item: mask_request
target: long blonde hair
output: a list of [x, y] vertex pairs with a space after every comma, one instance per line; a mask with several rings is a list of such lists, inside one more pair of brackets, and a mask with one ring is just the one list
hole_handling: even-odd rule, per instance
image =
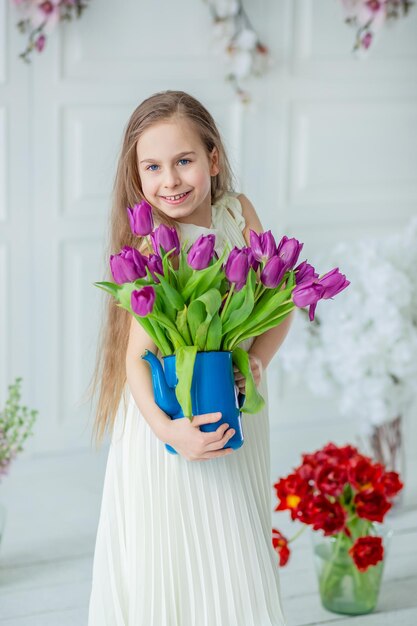
[[[211, 202], [214, 203], [222, 197], [224, 193], [233, 189], [233, 176], [221, 137], [212, 116], [200, 102], [186, 92], [169, 90], [154, 94], [142, 102], [133, 112], [126, 127], [114, 182], [109, 230], [108, 252], [107, 257], [118, 252], [126, 245], [137, 248], [144, 254], [149, 254], [146, 239], [134, 236], [131, 232], [128, 220], [126, 208], [130, 207], [144, 199], [137, 163], [136, 144], [143, 132], [153, 124], [176, 117], [185, 118], [192, 122], [208, 154], [217, 147], [219, 173], [211, 178]], [[106, 304], [107, 309], [102, 325], [96, 359], [96, 365], [90, 385], [90, 398], [98, 397], [93, 433], [96, 444], [100, 444], [107, 430], [112, 431], [116, 415], [123, 393], [126, 381], [125, 361], [131, 318], [127, 311], [117, 306], [112, 296], [105, 296], [108, 300]], [[152, 206], [155, 226], [162, 223], [175, 228], [177, 222]]]

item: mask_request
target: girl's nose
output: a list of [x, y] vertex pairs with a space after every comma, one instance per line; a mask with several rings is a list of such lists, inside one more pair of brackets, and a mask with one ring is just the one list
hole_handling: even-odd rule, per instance
[[180, 178], [177, 171], [174, 169], [170, 169], [172, 170], [168, 170], [167, 169], [165, 178], [164, 183], [165, 188], [170, 189], [180, 184]]

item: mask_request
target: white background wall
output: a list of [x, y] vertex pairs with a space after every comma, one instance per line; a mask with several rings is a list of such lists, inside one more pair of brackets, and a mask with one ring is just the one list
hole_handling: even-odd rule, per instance
[[[24, 400], [40, 411], [35, 437], [27, 445], [27, 455], [89, 447], [93, 419], [88, 406], [80, 401], [92, 370], [102, 295], [91, 284], [103, 276], [104, 244], [111, 186], [124, 125], [139, 101], [161, 89], [183, 89], [200, 98], [213, 114], [223, 134], [243, 192], [253, 201], [265, 229], [271, 228], [276, 236], [293, 235], [305, 242], [303, 253], [314, 263], [315, 253], [339, 239], [354, 240], [365, 234], [384, 234], [403, 227], [417, 208], [417, 10], [384, 32], [367, 59], [359, 62], [351, 54], [355, 31], [343, 23], [342, 11], [337, 0], [246, 0], [245, 6], [262, 40], [269, 46], [276, 63], [267, 76], [250, 83], [254, 103], [246, 110], [235, 100], [231, 88], [224, 81], [224, 64], [211, 51], [212, 30], [208, 8], [202, 0], [140, 2], [135, 0], [93, 2], [80, 20], [52, 34], [43, 53], [26, 66], [17, 56], [26, 43], [15, 27], [18, 16], [7, 0], [0, 0], [0, 403], [4, 401], [7, 386], [17, 374], [24, 378]], [[273, 477], [286, 473], [299, 459], [300, 452], [314, 449], [331, 439], [339, 443], [353, 441], [357, 425], [338, 416], [336, 398], [325, 402], [292, 385], [280, 372], [278, 352], [269, 369]], [[415, 410], [407, 421], [409, 499], [417, 489], [416, 472], [417, 419]]]

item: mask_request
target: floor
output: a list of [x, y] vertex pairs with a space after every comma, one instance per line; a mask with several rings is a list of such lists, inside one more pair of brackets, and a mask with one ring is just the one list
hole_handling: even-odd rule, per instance
[[[45, 456], [35, 459], [17, 459], [1, 484], [0, 500], [7, 508], [6, 527], [0, 551], [0, 626], [86, 626], [95, 534], [98, 518], [107, 451], [104, 447], [100, 452], [87, 451], [57, 456]], [[417, 510], [410, 508], [389, 517], [395, 532], [391, 544], [377, 610], [371, 615], [349, 618], [331, 613], [322, 608], [319, 601], [309, 538], [306, 532], [295, 542], [290, 562], [281, 572], [282, 599], [288, 626], [309, 626], [327, 624], [366, 626], [410, 626], [417, 623]], [[274, 524], [290, 536], [295, 533], [285, 513], [274, 513]]]

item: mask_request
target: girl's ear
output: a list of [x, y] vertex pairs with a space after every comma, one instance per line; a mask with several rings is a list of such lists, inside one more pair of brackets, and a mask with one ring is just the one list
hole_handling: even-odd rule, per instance
[[210, 162], [210, 175], [213, 176], [217, 175], [219, 172], [219, 158], [218, 151], [216, 147], [215, 146], [209, 156]]

